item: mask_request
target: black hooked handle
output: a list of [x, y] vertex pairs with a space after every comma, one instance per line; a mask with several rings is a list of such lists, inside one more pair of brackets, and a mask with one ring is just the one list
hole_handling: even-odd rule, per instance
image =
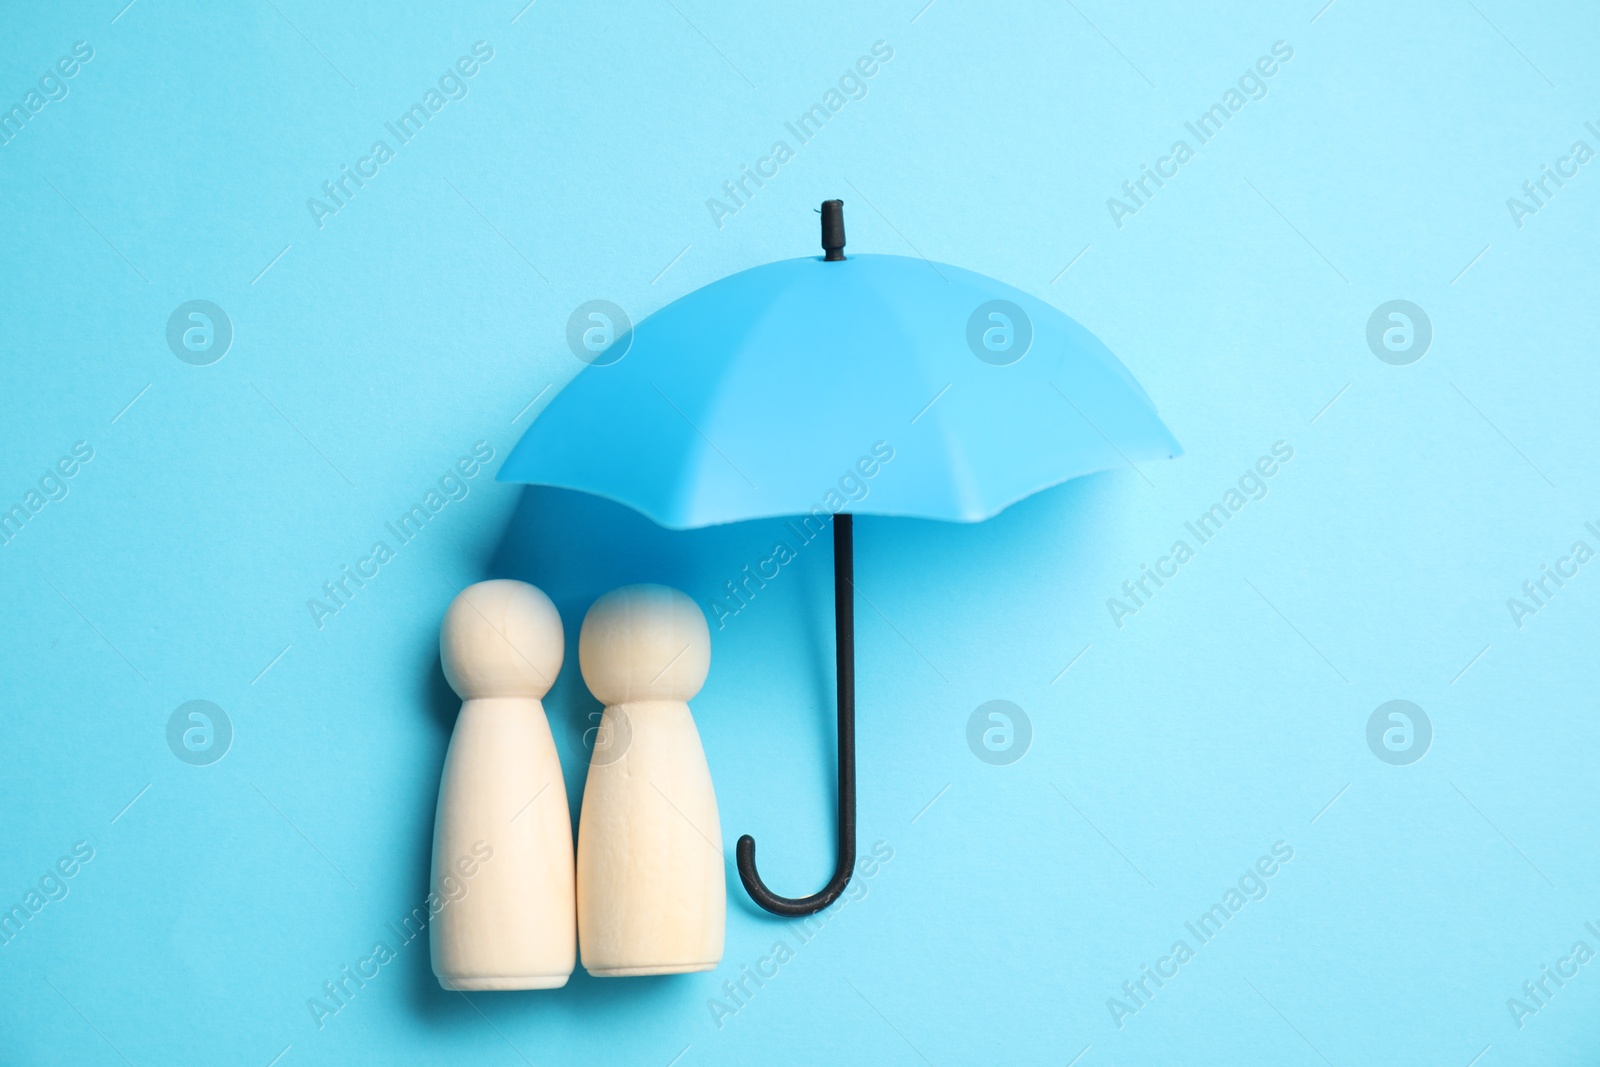
[[771, 913], [792, 917], [808, 915], [824, 909], [838, 899], [850, 881], [855, 859], [855, 710], [853, 576], [853, 516], [842, 512], [833, 519], [835, 620], [836, 628], [838, 789], [837, 864], [833, 876], [823, 889], [807, 897], [789, 898], [772, 893], [762, 881], [755, 867], [755, 842], [749, 834], [739, 837], [736, 848], [737, 869], [747, 892], [756, 903]]

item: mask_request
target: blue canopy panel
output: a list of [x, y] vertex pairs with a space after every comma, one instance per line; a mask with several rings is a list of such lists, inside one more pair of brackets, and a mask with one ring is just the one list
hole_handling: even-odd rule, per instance
[[498, 480], [567, 487], [621, 502], [672, 530], [810, 512], [814, 509], [971, 522], [987, 519], [1018, 500], [1071, 478], [1182, 453], [1145, 391], [1103, 344], [1064, 313], [1013, 287], [960, 268], [900, 256], [856, 255], [838, 263], [807, 257], [745, 270], [686, 295], [638, 324], [622, 360], [586, 368], [539, 415], [501, 468]]

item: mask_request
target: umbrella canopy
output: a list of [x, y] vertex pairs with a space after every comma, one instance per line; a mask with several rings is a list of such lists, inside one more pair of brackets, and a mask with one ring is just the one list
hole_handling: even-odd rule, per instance
[[625, 504], [672, 530], [794, 514], [833, 525], [838, 719], [838, 857], [834, 876], [821, 891], [803, 898], [781, 897], [763, 885], [755, 866], [755, 843], [748, 834], [737, 842], [737, 867], [750, 897], [772, 913], [794, 916], [815, 912], [836, 900], [852, 876], [855, 846], [853, 513], [979, 522], [1032, 493], [1078, 476], [1181, 453], [1141, 386], [1101, 342], [1063, 313], [1011, 286], [954, 266], [889, 255], [844, 256], [842, 201], [831, 200], [822, 208], [823, 257], [781, 261], [743, 271], [687, 295], [616, 338], [535, 420], [499, 471], [498, 479], [579, 490]]
[[[981, 521], [1034, 492], [1078, 476], [1178, 454], [1181, 450], [1142, 388], [1104, 345], [1067, 315], [1011, 286], [960, 268], [899, 256], [862, 254], [836, 263], [816, 257], [770, 263], [724, 278], [673, 302], [612, 343], [622, 358], [585, 369], [533, 423], [500, 470], [499, 479], [582, 490], [631, 506], [670, 530], [807, 513], [835, 490], [853, 513], [966, 521]], [[892, 448], [893, 462], [859, 500], [837, 483], [879, 441], [879, 457]]]

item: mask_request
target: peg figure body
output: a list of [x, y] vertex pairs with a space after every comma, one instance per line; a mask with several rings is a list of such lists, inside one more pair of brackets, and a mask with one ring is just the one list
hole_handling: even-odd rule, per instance
[[579, 937], [583, 966], [595, 976], [649, 975], [711, 970], [723, 955], [725, 917], [725, 872], [717, 807], [708, 765], [687, 701], [703, 687], [710, 663], [710, 635], [703, 613], [686, 594], [660, 585], [635, 585], [611, 591], [591, 606], [580, 632], [579, 662], [588, 688], [605, 706], [587, 779], [579, 828], [577, 878]]
[[542, 702], [562, 664], [565, 638], [556, 608], [542, 591], [519, 581], [493, 580], [471, 585], [450, 604], [441, 629], [440, 648], [444, 674], [463, 701], [446, 756], [436, 812], [430, 892], [430, 937], [434, 972], [444, 989], [491, 990], [556, 988], [565, 985], [575, 965], [576, 925], [573, 840], [563, 776]]

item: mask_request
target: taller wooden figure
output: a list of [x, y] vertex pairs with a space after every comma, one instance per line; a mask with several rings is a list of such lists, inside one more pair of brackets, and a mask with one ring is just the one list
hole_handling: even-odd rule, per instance
[[543, 989], [565, 986], [576, 962], [573, 839], [562, 772], [542, 703], [560, 668], [564, 653], [564, 633], [556, 608], [543, 592], [520, 581], [492, 580], [469, 586], [449, 605], [441, 630], [440, 649], [444, 675], [463, 701], [446, 756], [436, 812], [430, 902], [441, 902], [430, 923], [433, 970], [443, 988], [461, 990]]
[[579, 663], [590, 692], [605, 705], [583, 796], [577, 851], [577, 909], [582, 963], [595, 976], [655, 975], [712, 970], [723, 954], [726, 904], [725, 871], [717, 806], [707, 761], [687, 703], [704, 685], [710, 664], [710, 635], [701, 609], [684, 593], [659, 585], [635, 585], [614, 590], [594, 602], [580, 630]]

